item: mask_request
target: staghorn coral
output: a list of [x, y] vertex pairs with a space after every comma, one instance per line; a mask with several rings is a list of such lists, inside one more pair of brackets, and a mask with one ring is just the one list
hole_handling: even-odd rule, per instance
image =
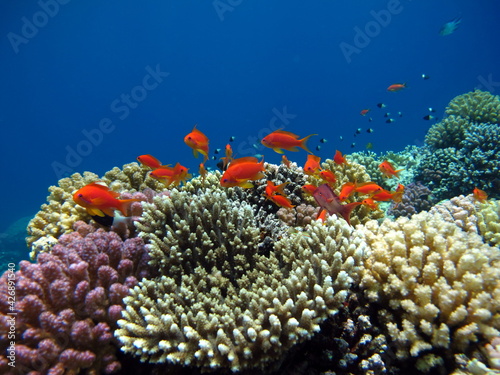
[[[58, 374], [99, 373], [116, 373], [121, 367], [115, 356], [117, 348], [113, 333], [123, 305], [122, 299], [127, 295], [130, 288], [137, 284], [137, 279], [149, 275], [146, 264], [148, 259], [143, 242], [139, 237], [123, 241], [113, 232], [106, 233], [82, 222], [77, 222], [74, 226], [75, 232], [62, 235], [50, 253], [39, 254], [36, 265], [23, 260], [20, 264], [20, 270], [15, 273], [16, 311], [16, 369], [22, 373]], [[9, 313], [10, 309], [7, 297], [7, 272], [0, 281], [0, 319], [2, 323], [0, 333], [0, 372], [5, 373], [9, 368], [4, 354], [9, 342], [7, 338]]]
[[498, 95], [492, 95], [490, 92], [477, 90], [454, 97], [448, 105], [445, 111], [448, 116], [455, 115], [474, 123], [500, 123], [500, 99]]
[[380, 225], [373, 221], [356, 228], [364, 234], [371, 251], [365, 262], [361, 284], [369, 301], [382, 305], [379, 315], [393, 341], [397, 357], [402, 360], [413, 358], [419, 371], [427, 372], [436, 367], [446, 368], [457, 367], [453, 356], [470, 352], [481, 339], [489, 340], [498, 335], [500, 327], [500, 249], [485, 245], [477, 234], [463, 231], [455, 225], [444, 221], [440, 215], [423, 212], [408, 218], [400, 218], [393, 222], [386, 220]]
[[116, 332], [125, 352], [140, 356], [143, 361], [174, 363], [200, 367], [207, 372], [226, 367], [234, 371], [255, 367], [262, 369], [277, 361], [294, 345], [310, 337], [319, 330], [319, 324], [335, 312], [347, 295], [347, 290], [354, 281], [350, 275], [357, 275], [365, 245], [358, 235], [342, 220], [329, 219], [328, 225], [313, 223], [306, 227], [306, 231], [282, 237], [267, 254], [259, 253], [259, 232], [252, 208], [245, 202], [230, 200], [225, 193], [208, 189], [193, 196], [173, 190], [170, 201], [166, 198], [155, 198], [154, 205], [144, 204], [146, 221], [137, 224], [143, 238], [150, 242], [152, 261], [165, 274], [155, 279], [143, 280], [125, 300], [127, 306]]

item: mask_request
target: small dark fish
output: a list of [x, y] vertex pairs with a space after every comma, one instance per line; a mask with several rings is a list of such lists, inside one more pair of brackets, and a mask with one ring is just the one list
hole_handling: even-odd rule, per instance
[[359, 128], [356, 130], [356, 134], [360, 134], [362, 130], [363, 129]]
[[220, 150], [222, 149], [218, 148], [214, 150], [214, 154], [218, 154], [222, 151]]
[[384, 122], [389, 123], [391, 123], [395, 121], [394, 119], [390, 118], [389, 118]]
[[422, 118], [425, 120], [431, 120], [435, 119], [435, 117], [431, 115], [427, 115]]
[[317, 151], [320, 151], [321, 150], [321, 146], [319, 145], [317, 145], [316, 148]]
[[390, 116], [390, 113], [388, 112], [384, 114], [384, 118], [385, 116], [386, 118]]
[[426, 80], [430, 78], [427, 74], [423, 74], [421, 75], [422, 79]]
[[373, 121], [372, 117], [369, 117], [368, 121], [371, 122]]
[[231, 136], [229, 139], [229, 142], [233, 142], [235, 140], [235, 136]]
[[402, 117], [403, 116], [402, 112], [398, 112], [399, 117]]
[[377, 106], [379, 108], [384, 108], [387, 106], [383, 103], [378, 103]]
[[320, 143], [326, 143], [328, 140], [324, 138], [323, 137], [320, 141]]
[[351, 145], [351, 148], [354, 148], [356, 144], [356, 143], [353, 142]]
[[451, 34], [458, 29], [459, 26], [461, 22], [461, 17], [457, 17], [452, 20], [444, 24], [441, 28], [439, 32], [440, 36], [446, 36]]
[[211, 159], [213, 160], [217, 160], [217, 157], [213, 156], [212, 157]]
[[104, 214], [104, 216], [99, 216], [95, 215], [91, 216], [94, 221], [101, 225], [106, 227], [110, 227], [113, 225], [114, 217]]
[[367, 142], [366, 149], [369, 150], [373, 149], [373, 143], [369, 142], [368, 144]]
[[371, 128], [369, 128], [365, 131], [367, 131], [367, 133], [372, 133], [375, 131]]
[[342, 141], [343, 140], [343, 136], [339, 136], [340, 141]]
[[430, 107], [428, 109], [429, 112], [436, 112], [436, 110], [434, 108]]

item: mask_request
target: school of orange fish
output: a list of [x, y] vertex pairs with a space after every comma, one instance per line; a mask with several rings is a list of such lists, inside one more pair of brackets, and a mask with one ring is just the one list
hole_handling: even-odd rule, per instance
[[[312, 154], [307, 145], [307, 141], [313, 134], [301, 139], [296, 134], [278, 129], [262, 139], [261, 144], [283, 155], [283, 150], [298, 151], [300, 147], [309, 153], [307, 160], [303, 168], [305, 174], [316, 177], [322, 184], [318, 186], [306, 185], [302, 187], [304, 192], [312, 195], [321, 208], [317, 218], [324, 221], [327, 215], [335, 214], [349, 222], [350, 214], [356, 206], [363, 205], [373, 210], [379, 209], [378, 202], [391, 200], [397, 204], [402, 201], [404, 186], [399, 183], [395, 191], [388, 191], [374, 182], [346, 182], [340, 188], [338, 195], [333, 191], [333, 185], [336, 181], [336, 177], [332, 171], [322, 169], [319, 157]], [[114, 216], [115, 209], [127, 217], [128, 206], [137, 199], [118, 199], [119, 193], [113, 192], [107, 186], [95, 181], [78, 190], [73, 196], [74, 202], [87, 209], [91, 216]], [[221, 158], [223, 173], [219, 183], [223, 187], [253, 188], [252, 182], [266, 177], [265, 172], [264, 160], [259, 160], [255, 157], [233, 158], [232, 147], [228, 144], [225, 149], [225, 156]], [[166, 187], [177, 186], [191, 178], [187, 168], [178, 163], [174, 166], [164, 165], [156, 158], [151, 155], [140, 155], [137, 159], [141, 164], [151, 169], [150, 176], [164, 183]], [[209, 138], [195, 127], [184, 138], [185, 143], [192, 148], [194, 156], [203, 155], [204, 160], [199, 166], [199, 173], [203, 182], [207, 173], [205, 166], [209, 152]], [[284, 190], [288, 182], [276, 186], [273, 181], [267, 180], [264, 197], [278, 206], [293, 209], [294, 206], [288, 198]], [[387, 178], [399, 177], [400, 169], [396, 170], [390, 162], [386, 160], [379, 165], [380, 172]], [[337, 149], [332, 161], [339, 165], [347, 165], [348, 161]], [[473, 192], [475, 198], [483, 203], [487, 200], [487, 194], [476, 187]], [[361, 195], [361, 200], [349, 203], [343, 203], [356, 194]], [[290, 168], [290, 162], [284, 154], [281, 162]]]

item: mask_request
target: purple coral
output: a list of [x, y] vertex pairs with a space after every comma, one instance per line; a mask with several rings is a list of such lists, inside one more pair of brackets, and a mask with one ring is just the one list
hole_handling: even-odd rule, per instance
[[[80, 221], [74, 224], [75, 232], [63, 235], [50, 253], [39, 254], [36, 264], [25, 261], [20, 262], [20, 270], [15, 273], [15, 313], [15, 335], [16, 373], [53, 374], [79, 373], [83, 369], [90, 373], [115, 373], [121, 366], [115, 355], [117, 348], [113, 334], [123, 307], [122, 299], [128, 294], [128, 289], [136, 285], [139, 279], [148, 276], [148, 258], [142, 238], [133, 238], [122, 241], [116, 233], [97, 229]], [[0, 373], [7, 373], [14, 370], [8, 366], [9, 359], [5, 355], [11, 340], [8, 336], [10, 306], [8, 302], [7, 271], [0, 279]]]
[[404, 194], [400, 203], [396, 205], [394, 204], [390, 207], [387, 213], [396, 217], [410, 217], [419, 212], [428, 210], [432, 207], [432, 203], [429, 197], [432, 191], [420, 182], [415, 183], [411, 183], [405, 186]]

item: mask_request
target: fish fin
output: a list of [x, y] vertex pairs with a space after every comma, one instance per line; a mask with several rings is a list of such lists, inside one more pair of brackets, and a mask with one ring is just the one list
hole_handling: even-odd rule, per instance
[[198, 158], [198, 150], [194, 149], [193, 150], [193, 154], [195, 158]]
[[233, 159], [229, 165], [229, 167], [232, 167], [239, 164], [246, 163], [258, 163], [258, 159], [256, 157], [248, 156], [249, 157], [244, 157], [236, 159]]
[[239, 182], [238, 185], [239, 187], [244, 188], [253, 188], [254, 186], [253, 184], [248, 181], [244, 181], [246, 182]]
[[256, 174], [252, 180], [258, 180], [266, 177], [264, 173], [260, 172]]
[[102, 210], [93, 207], [89, 207], [85, 210], [87, 210], [87, 214], [88, 213], [92, 216], [97, 216], [104, 217], [105, 215]]
[[109, 194], [115, 198], [119, 196], [121, 194], [114, 191], [110, 190], [110, 188], [102, 183], [100, 182], [93, 182], [90, 184], [86, 186], [91, 186], [93, 187], [109, 193]]
[[[123, 216], [128, 216], [128, 211], [132, 203], [135, 202], [142, 201], [139, 199], [122, 199], [124, 200], [119, 200], [118, 210], [122, 213]], [[105, 213], [109, 215], [108, 213], [104, 210], [103, 210]], [[114, 216], [112, 215], [110, 215], [110, 216]]]
[[[283, 150], [280, 148], [273, 148], [273, 149], [276, 153], [283, 154], [284, 154]], [[297, 151], [296, 149], [295, 151]]]
[[306, 151], [312, 154], [312, 153], [307, 146], [307, 142], [310, 137], [318, 134], [311, 134], [307, 136], [300, 140], [300, 145], [298, 146], [302, 148]]
[[352, 202], [354, 203], [349, 203], [345, 205], [342, 206], [342, 209], [340, 213], [349, 225], [351, 225], [350, 220], [350, 216], [353, 209], [357, 206], [361, 205], [363, 203], [359, 202]]

